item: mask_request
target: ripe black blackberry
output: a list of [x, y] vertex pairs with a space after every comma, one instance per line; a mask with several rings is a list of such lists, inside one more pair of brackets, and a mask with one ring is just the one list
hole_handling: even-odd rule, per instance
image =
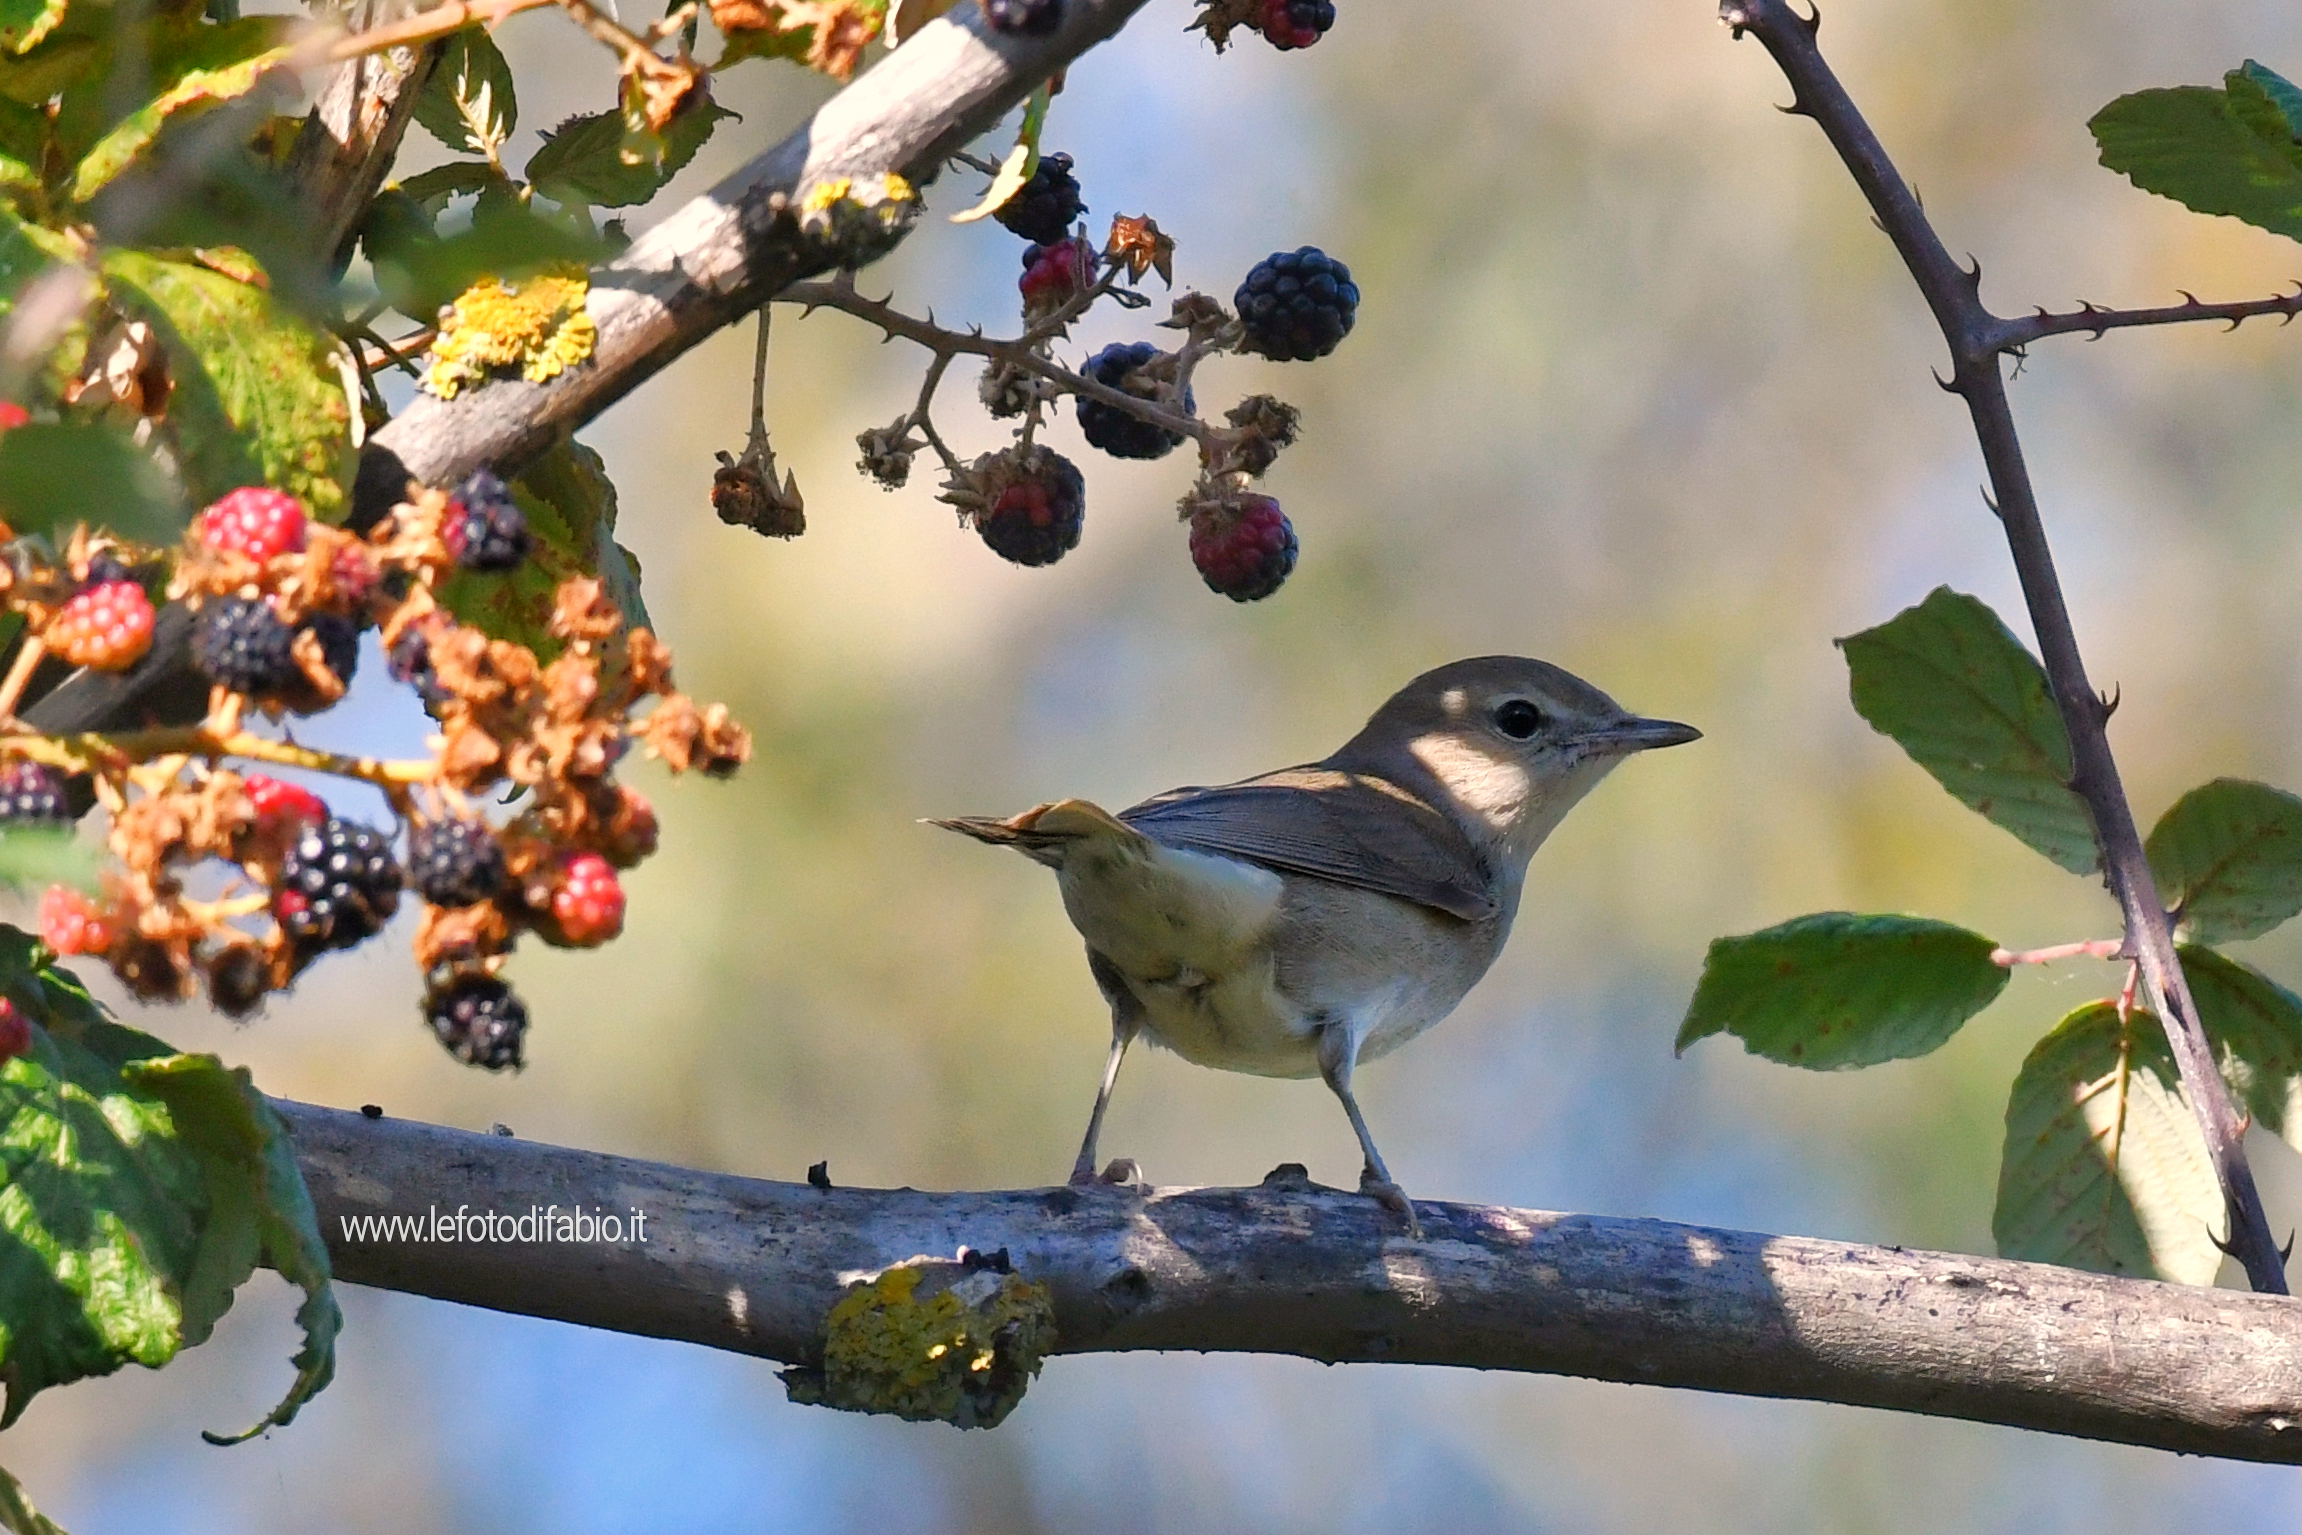
[[1353, 328], [1359, 293], [1346, 266], [1314, 247], [1304, 246], [1293, 252], [1275, 253], [1253, 267], [1235, 294], [1234, 305], [1247, 333], [1245, 349], [1281, 361], [1307, 361], [1329, 354]]
[[495, 1072], [522, 1066], [522, 1044], [529, 1020], [526, 1008], [507, 984], [483, 973], [461, 972], [429, 990], [425, 1000], [425, 1015], [441, 1044], [460, 1060]]
[[[1076, 398], [1077, 420], [1089, 444], [1113, 456], [1134, 459], [1158, 459], [1183, 442], [1183, 436], [1142, 420], [1117, 407], [1082, 396]], [[1094, 355], [1083, 370], [1087, 376], [1113, 388], [1126, 389], [1125, 377], [1160, 356], [1159, 349], [1148, 342], [1110, 344]], [[1189, 389], [1185, 389], [1180, 408], [1187, 414], [1195, 408]]]
[[1051, 564], [1077, 545], [1083, 524], [1084, 480], [1078, 468], [1063, 456], [1043, 449], [1036, 452], [1029, 472], [1007, 484], [988, 509], [976, 516], [977, 529], [985, 544], [1003, 558], [1026, 567]]
[[1073, 173], [1073, 158], [1065, 153], [1043, 155], [1032, 177], [993, 215], [1000, 224], [1019, 236], [1042, 245], [1051, 244], [1067, 236], [1086, 209], [1081, 197], [1081, 188]]
[[262, 950], [252, 943], [235, 942], [226, 946], [202, 964], [208, 979], [210, 1000], [219, 1012], [236, 1019], [245, 1017], [257, 1010], [271, 989], [271, 967]]
[[320, 823], [305, 826], [283, 861], [274, 904], [275, 915], [298, 949], [310, 953], [352, 946], [378, 932], [397, 909], [403, 876], [386, 836], [373, 828], [331, 816]]
[[89, 556], [86, 566], [87, 578], [81, 585], [82, 590], [132, 579], [129, 567], [110, 550], [101, 550]]
[[1050, 34], [1061, 24], [1065, 0], [981, 0], [982, 9], [992, 29], [1000, 33], [1039, 36]]
[[427, 712], [435, 716], [451, 696], [440, 683], [430, 659], [427, 640], [421, 631], [412, 628], [403, 632], [390, 651], [388, 662], [390, 675], [396, 680], [414, 688]]
[[63, 777], [53, 769], [32, 761], [18, 759], [0, 763], [0, 823], [15, 825], [62, 822], [71, 819]]
[[490, 899], [502, 889], [507, 874], [503, 850], [487, 823], [476, 818], [457, 817], [417, 824], [410, 837], [410, 884], [426, 901], [441, 907], [463, 907]]
[[317, 638], [325, 664], [340, 682], [348, 686], [355, 675], [359, 653], [359, 624], [351, 618], [330, 614], [314, 614], [305, 625]]
[[245, 694], [269, 694], [292, 684], [299, 676], [292, 655], [294, 633], [263, 598], [209, 598], [197, 614], [192, 639], [192, 654], [198, 669], [212, 681]]
[[452, 554], [464, 568], [485, 573], [503, 573], [517, 568], [529, 556], [533, 539], [524, 514], [515, 503], [507, 486], [493, 473], [484, 469], [473, 472], [459, 487], [452, 498], [442, 536]]

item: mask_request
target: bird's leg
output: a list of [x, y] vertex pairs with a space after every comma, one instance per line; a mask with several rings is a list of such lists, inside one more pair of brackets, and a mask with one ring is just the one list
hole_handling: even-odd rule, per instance
[[1081, 1148], [1069, 1181], [1072, 1185], [1092, 1185], [1101, 1182], [1119, 1183], [1136, 1181], [1140, 1173], [1132, 1161], [1114, 1162], [1106, 1175], [1099, 1176], [1096, 1167], [1097, 1146], [1104, 1118], [1125, 1053], [1139, 1031], [1140, 1024], [1132, 1009], [1114, 1005], [1112, 1046]]
[[1342, 1103], [1363, 1150], [1365, 1160], [1361, 1181], [1361, 1191], [1377, 1199], [1382, 1205], [1405, 1216], [1410, 1236], [1421, 1239], [1420, 1225], [1411, 1201], [1390, 1175], [1374, 1143], [1351, 1086], [1359, 1042], [1357, 1035], [1341, 1020], [1331, 1020], [1320, 1027], [1318, 1055], [1322, 1078]]

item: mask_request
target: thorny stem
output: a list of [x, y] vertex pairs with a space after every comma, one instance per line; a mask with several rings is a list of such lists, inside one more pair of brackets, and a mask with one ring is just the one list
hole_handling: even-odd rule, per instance
[[1962, 268], [1953, 260], [1903, 178], [1815, 44], [1819, 19], [1801, 18], [1785, 0], [1721, 0], [1720, 18], [1738, 37], [1747, 31], [1760, 40], [1794, 89], [1793, 114], [1813, 117], [1858, 184], [1931, 309], [1953, 354], [1953, 376], [1944, 387], [1966, 400], [2051, 687], [2070, 740], [2075, 768], [2071, 788], [2086, 802], [2095, 825], [2106, 883], [2119, 905], [2150, 1006], [2166, 1030], [2185, 1094], [2199, 1122], [2224, 1200], [2231, 1251], [2256, 1291], [2288, 1293], [2284, 1267], [2242, 1145], [2243, 1125], [2234, 1111], [2175, 951], [2168, 912], [2157, 891], [2105, 732], [2109, 712], [2087, 677], [2015, 427], [2000, 361], [2017, 324], [1993, 316], [1979, 301], [1979, 267]]
[[2126, 939], [2099, 939], [2073, 942], [2024, 951], [1996, 948], [1990, 956], [1991, 962], [2003, 968], [2010, 968], [2019, 964], [2044, 964], [2071, 958], [2111, 959], [2121, 957], [2125, 950]]
[[2032, 342], [2048, 336], [2084, 332], [2094, 340], [2110, 329], [2217, 320], [2234, 329], [2248, 317], [2278, 315], [2288, 324], [2302, 311], [2302, 282], [2292, 294], [2263, 299], [2205, 304], [2185, 291], [2185, 304], [2145, 309], [2119, 310], [2083, 303], [2077, 311], [2057, 315], [2041, 307], [2031, 316], [1991, 319], [1996, 329], [1989, 342], [2000, 351], [2017, 352]]

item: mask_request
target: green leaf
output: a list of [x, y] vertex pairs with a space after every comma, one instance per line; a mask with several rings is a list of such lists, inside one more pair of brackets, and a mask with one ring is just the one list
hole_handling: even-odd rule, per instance
[[2289, 141], [2302, 141], [2302, 88], [2298, 88], [2283, 76], [2254, 60], [2245, 60], [2237, 73], [2259, 87], [2279, 114]]
[[2260, 783], [2222, 778], [2188, 792], [2163, 815], [2148, 837], [2146, 853], [2161, 894], [2179, 916], [2183, 936], [2207, 944], [2261, 936], [2302, 911], [2302, 799]]
[[1954, 796], [2063, 867], [2082, 875], [2097, 868], [2098, 850], [2091, 814], [2069, 784], [2074, 771], [2069, 742], [2042, 668], [1985, 603], [1944, 587], [1883, 625], [1837, 641], [1847, 657], [1853, 706], [1871, 726], [1892, 738]]
[[79, 839], [69, 828], [19, 827], [0, 831], [0, 884], [21, 892], [38, 892], [53, 884], [63, 884], [93, 892], [98, 888], [99, 854], [94, 846]]
[[0, 514], [18, 534], [43, 534], [58, 542], [76, 524], [84, 521], [142, 542], [172, 543], [189, 520], [180, 494], [149, 452], [136, 446], [124, 429], [110, 422], [73, 422], [57, 424], [31, 423], [0, 434]]
[[68, 1535], [62, 1528], [38, 1512], [32, 1505], [18, 1482], [5, 1469], [0, 1469], [0, 1530], [8, 1531], [12, 1535]]
[[336, 1316], [318, 1224], [283, 1126], [241, 1069], [227, 1069], [213, 1056], [177, 1054], [157, 1039], [110, 1022], [70, 974], [48, 967], [28, 934], [0, 927], [0, 988], [37, 1023], [31, 1049], [0, 1070], [0, 1292], [0, 1375], [8, 1384], [4, 1423], [12, 1423], [39, 1390], [134, 1363], [155, 1367], [205, 1338], [262, 1254], [308, 1293], [299, 1317], [307, 1335], [294, 1387], [266, 1423], [286, 1422], [331, 1373]]
[[2115, 99], [2089, 121], [2104, 167], [2127, 175], [2139, 188], [2172, 199], [2201, 213], [2232, 216], [2288, 237], [2302, 238], [2302, 159], [2289, 109], [2295, 89], [2273, 73], [2253, 64], [2225, 76], [2224, 90], [2196, 86], [2146, 90]]
[[[88, 78], [109, 62], [110, 51], [104, 40], [80, 36], [54, 36], [19, 57], [0, 56], [0, 96], [23, 105], [36, 107]], [[16, 4], [18, 0], [0, 0], [0, 7]]]
[[273, 28], [240, 23], [235, 25], [250, 51], [248, 55], [213, 68], [192, 69], [112, 129], [87, 152], [75, 170], [70, 195], [76, 201], [85, 203], [132, 165], [171, 120], [183, 120], [248, 95], [286, 64], [294, 50], [272, 41]]
[[493, 161], [517, 125], [517, 104], [512, 72], [503, 55], [485, 31], [474, 26], [451, 35], [413, 108], [417, 121], [452, 152], [480, 154]]
[[436, 215], [455, 196], [476, 194], [503, 181], [501, 173], [484, 161], [450, 161], [399, 182], [399, 190], [424, 205], [426, 211]]
[[176, 441], [183, 478], [195, 504], [204, 504], [243, 484], [267, 484], [301, 497], [316, 515], [332, 520], [343, 512], [353, 464], [349, 406], [338, 343], [257, 288], [201, 267], [136, 251], [107, 251], [101, 267], [113, 286], [115, 302], [150, 321], [161, 335], [174, 385], [166, 423]]
[[1732, 1033], [1751, 1052], [1782, 1063], [1816, 1069], [1852, 1068], [1930, 1053], [1999, 994], [2009, 971], [1992, 961], [1993, 941], [1954, 925], [1925, 918], [1833, 912], [1805, 916], [1755, 934], [1713, 940], [1675, 1047], [1680, 1052], [1711, 1033]]
[[1993, 1231], [2002, 1257], [2200, 1285], [2212, 1282], [2221, 1258], [2211, 1236], [2222, 1220], [2222, 1198], [2159, 1023], [2152, 1015], [2136, 1010], [2123, 1024], [2111, 1002], [2094, 1002], [2069, 1014], [2034, 1048], [2018, 1074], [2011, 1093]]
[[[645, 150], [629, 148], [623, 114], [614, 111], [568, 118], [544, 136], [544, 143], [528, 161], [525, 173], [538, 194], [560, 203], [602, 207], [628, 207], [645, 203], [690, 162], [720, 121], [739, 116], [705, 97], [683, 110]], [[660, 157], [651, 153], [660, 144]]]
[[40, 43], [63, 19], [68, 9], [68, 0], [0, 0], [0, 48], [11, 54], [21, 55]]
[[2204, 1030], [2215, 1045], [2222, 1075], [2255, 1122], [2302, 1150], [2302, 1000], [2255, 970], [2200, 945], [2182, 945], [2179, 953]]

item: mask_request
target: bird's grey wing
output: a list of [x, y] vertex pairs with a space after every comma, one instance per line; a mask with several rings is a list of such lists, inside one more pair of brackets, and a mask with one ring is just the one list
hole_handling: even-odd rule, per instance
[[1118, 819], [1166, 846], [1234, 857], [1285, 872], [1297, 872], [1404, 899], [1474, 922], [1495, 916], [1502, 907], [1484, 858], [1451, 819], [1419, 798], [1380, 777], [1301, 766], [1228, 786], [1177, 788], [1122, 812]]

